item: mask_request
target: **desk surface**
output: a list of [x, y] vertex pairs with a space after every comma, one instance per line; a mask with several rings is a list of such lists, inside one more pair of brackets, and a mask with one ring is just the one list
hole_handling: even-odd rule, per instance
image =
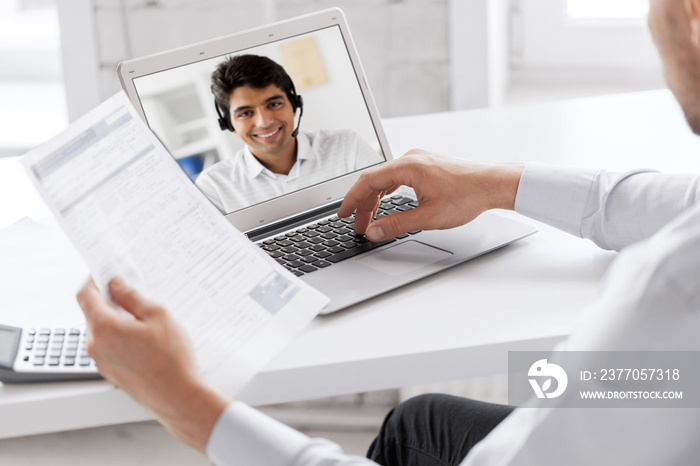
[[[599, 280], [615, 254], [597, 249], [593, 244], [526, 219], [540, 228], [539, 233], [510, 246], [330, 316], [318, 318], [262, 371], [240, 394], [240, 400], [259, 405], [500, 373], [506, 372], [508, 350], [548, 349], [572, 330], [576, 315], [593, 299]], [[489, 109], [391, 119], [384, 123], [395, 157], [414, 146], [479, 161], [538, 161], [588, 167], [631, 168], [643, 166], [669, 171], [697, 171], [700, 167], [700, 141], [687, 130], [681, 113], [667, 90], [498, 109]], [[150, 414], [108, 383], [90, 382], [0, 387], [0, 418], [14, 421], [0, 425], [0, 438], [149, 419]], [[71, 323], [81, 316], [71, 296], [84, 280], [86, 269], [78, 262], [62, 280], [63, 287], [51, 286], [45, 294], [24, 295], [26, 307], [18, 313], [15, 302], [2, 297], [1, 322], [30, 325], [34, 322]], [[27, 214], [37, 219], [48, 214], [21, 171], [17, 160], [0, 158], [0, 198], [3, 202], [0, 226], [8, 225]], [[29, 278], [11, 273], [0, 263], [0, 276], [18, 283]], [[511, 212], [498, 212], [502, 215], [518, 216]], [[13, 284], [4, 280], [3, 287]]]

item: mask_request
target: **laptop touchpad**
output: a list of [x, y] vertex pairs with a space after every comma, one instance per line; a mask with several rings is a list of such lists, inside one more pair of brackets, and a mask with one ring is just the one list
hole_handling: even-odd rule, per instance
[[414, 240], [409, 240], [389, 248], [384, 249], [373, 254], [370, 254], [356, 260], [356, 262], [383, 273], [394, 276], [402, 275], [432, 264], [452, 255], [452, 253]]

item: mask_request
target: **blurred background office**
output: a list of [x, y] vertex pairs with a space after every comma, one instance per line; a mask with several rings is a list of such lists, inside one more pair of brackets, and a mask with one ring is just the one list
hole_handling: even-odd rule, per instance
[[[530, 104], [561, 99], [653, 89], [664, 87], [660, 64], [645, 24], [648, 0], [171, 0], [1, 0], [0, 5], [0, 156], [18, 155], [56, 133], [72, 121], [120, 89], [114, 68], [122, 61], [330, 7], [340, 7], [345, 13], [382, 118], [478, 108]], [[317, 400], [267, 408], [267, 412], [309, 433], [334, 438], [352, 452], [363, 453], [387, 410], [401, 399], [426, 391], [440, 391], [500, 402], [507, 400], [505, 375], [486, 378]], [[130, 464], [208, 464], [205, 460], [174, 441], [153, 422], [0, 441], [0, 460], [11, 458], [11, 464], [43, 464], [37, 456], [80, 446], [81, 452], [72, 464], [122, 464], [126, 458]]]
[[645, 24], [647, 0], [255, 0], [74, 0], [63, 2], [52, 0], [3, 0], [0, 6], [0, 95], [4, 104], [0, 116], [4, 130], [0, 143], [0, 155], [16, 154], [44, 139], [119, 89], [114, 67], [121, 61], [204, 40], [332, 6], [341, 7], [346, 15], [382, 117], [387, 117], [514, 104], [589, 95], [650, 89], [663, 86], [659, 63]]

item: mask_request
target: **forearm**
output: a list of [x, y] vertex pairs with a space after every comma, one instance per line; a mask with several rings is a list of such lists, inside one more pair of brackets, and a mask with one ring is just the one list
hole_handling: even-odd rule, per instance
[[486, 182], [485, 189], [487, 196], [488, 209], [502, 209], [513, 210], [515, 206], [515, 201], [522, 174], [525, 166], [520, 164], [503, 164], [501, 165], [486, 166], [484, 169], [485, 178]]
[[522, 177], [516, 198], [515, 211], [580, 237], [590, 239], [602, 248], [618, 250], [626, 246], [649, 237], [690, 206], [700, 200], [699, 177], [692, 175], [669, 175], [640, 170], [623, 173], [609, 173], [604, 171], [584, 170], [533, 164], [527, 166]]
[[184, 382], [173, 387], [167, 398], [164, 397], [151, 403], [150, 407], [154, 412], [161, 423], [175, 436], [192, 447], [204, 452], [211, 432], [224, 409], [231, 403], [231, 399], [222, 393], [200, 380], [196, 380], [189, 382]]

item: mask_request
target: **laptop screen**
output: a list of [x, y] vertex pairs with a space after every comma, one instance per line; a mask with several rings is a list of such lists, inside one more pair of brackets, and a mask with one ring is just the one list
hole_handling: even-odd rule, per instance
[[[339, 27], [335, 25], [311, 32], [175, 67], [134, 78], [133, 83], [147, 123], [195, 184], [222, 213], [228, 214], [311, 187], [385, 161], [386, 157], [358, 80], [361, 74], [355, 70]], [[219, 94], [230, 98], [222, 104], [216, 104], [212, 88], [212, 75], [216, 70]], [[284, 84], [284, 74], [291, 78], [292, 88]], [[276, 81], [268, 76], [274, 74], [270, 69], [283, 76]]]

